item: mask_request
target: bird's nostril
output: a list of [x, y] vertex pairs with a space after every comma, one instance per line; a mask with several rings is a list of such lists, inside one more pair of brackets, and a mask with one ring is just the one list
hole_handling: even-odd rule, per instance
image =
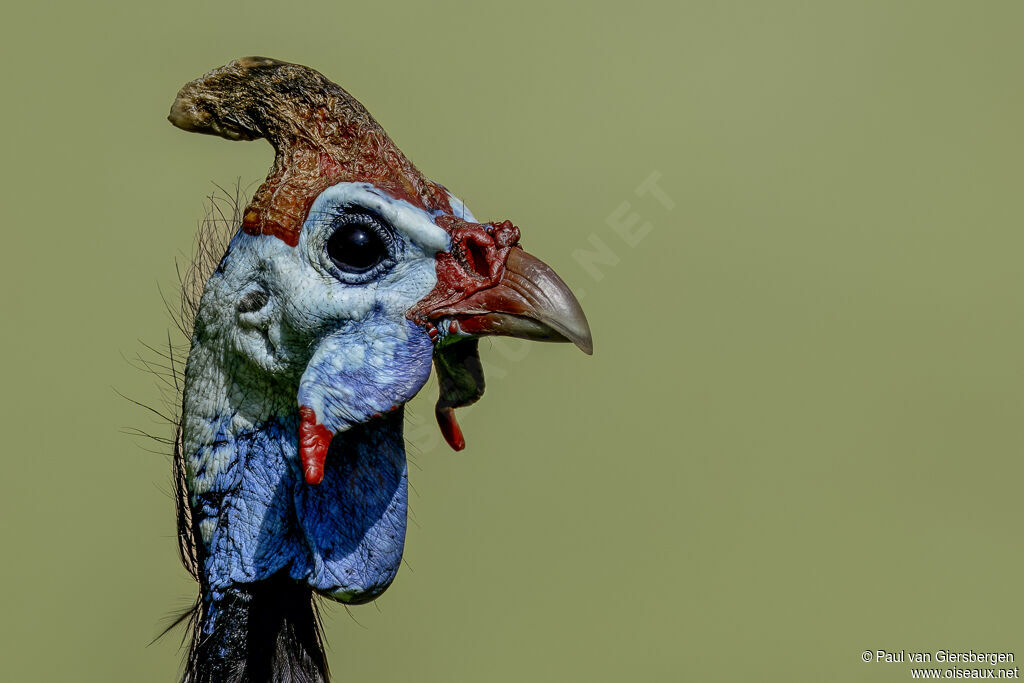
[[487, 247], [471, 237], [465, 242], [465, 257], [468, 267], [481, 277], [486, 278], [490, 278], [490, 270]]

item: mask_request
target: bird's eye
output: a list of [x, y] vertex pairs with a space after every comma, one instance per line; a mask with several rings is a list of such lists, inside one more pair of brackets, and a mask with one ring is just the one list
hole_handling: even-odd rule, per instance
[[335, 223], [336, 227], [326, 244], [326, 253], [336, 267], [344, 272], [356, 274], [367, 273], [389, 257], [388, 245], [382, 237], [382, 230], [374, 216], [360, 213], [350, 213], [339, 217]]

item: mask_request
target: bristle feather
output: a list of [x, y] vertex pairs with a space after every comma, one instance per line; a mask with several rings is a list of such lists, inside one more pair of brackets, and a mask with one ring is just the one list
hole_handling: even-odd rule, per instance
[[194, 633], [182, 683], [325, 683], [328, 679], [328, 667], [324, 652], [320, 616], [311, 590], [282, 574], [264, 582], [241, 585], [228, 590], [217, 600], [205, 600], [196, 611], [182, 616], [178, 621], [190, 620]]

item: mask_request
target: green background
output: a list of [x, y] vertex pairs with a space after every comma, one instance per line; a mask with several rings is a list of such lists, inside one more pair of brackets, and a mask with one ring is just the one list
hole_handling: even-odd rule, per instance
[[[4, 681], [142, 681], [173, 680], [180, 655], [175, 634], [147, 647], [168, 614], [192, 601], [196, 589], [176, 560], [168, 459], [122, 429], [171, 432], [115, 393], [158, 404], [155, 381], [125, 360], [165, 340], [169, 323], [157, 288], [170, 293], [212, 184], [259, 181], [273, 158], [269, 146], [184, 134], [164, 120], [180, 85], [240, 55], [261, 54], [314, 66], [358, 96], [421, 170], [463, 196], [481, 219], [514, 219], [527, 245], [583, 294], [597, 349], [592, 359], [565, 345], [484, 344], [490, 387], [482, 403], [461, 413], [469, 448], [455, 455], [442, 444], [432, 421], [433, 384], [414, 402], [410, 417], [412, 503], [406, 568], [375, 605], [326, 610], [335, 678], [352, 681], [909, 681], [909, 665], [861, 663], [865, 649], [1023, 651], [1020, 527], [1024, 391], [1021, 215], [1023, 6], [1017, 2], [950, 2], [426, 3], [235, 3], [59, 3], [5, 8], [2, 31], [3, 87], [3, 463], [0, 659]], [[651, 229], [632, 247], [608, 223], [625, 202]], [[595, 277], [573, 254], [597, 244], [613, 254]], [[655, 173], [673, 208], [634, 189]]]

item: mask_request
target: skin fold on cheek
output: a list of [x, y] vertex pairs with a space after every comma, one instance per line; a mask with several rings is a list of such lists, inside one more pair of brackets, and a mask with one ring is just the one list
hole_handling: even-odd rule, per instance
[[300, 455], [308, 483], [316, 484], [322, 477], [326, 447], [333, 435], [397, 409], [411, 399], [422, 387], [429, 376], [432, 359], [432, 344], [423, 330], [409, 322], [384, 319], [371, 324], [366, 320], [359, 326], [361, 330], [332, 335], [323, 340], [317, 348], [300, 381], [298, 395], [302, 424]]

